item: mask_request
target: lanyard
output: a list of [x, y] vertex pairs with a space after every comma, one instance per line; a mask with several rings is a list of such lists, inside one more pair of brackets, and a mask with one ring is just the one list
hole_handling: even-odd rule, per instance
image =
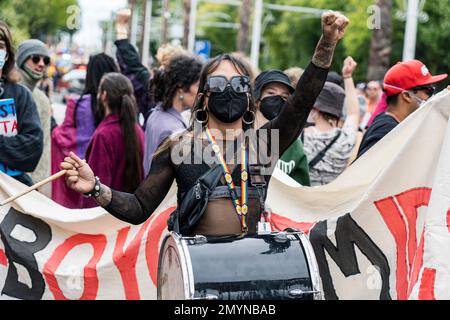
[[212, 134], [209, 128], [206, 128], [206, 135], [218, 160], [220, 164], [232, 198], [234, 206], [242, 227], [242, 232], [247, 232], [248, 229], [246, 221], [246, 217], [248, 212], [248, 180], [249, 176], [247, 171], [248, 159], [248, 154], [244, 143], [241, 144], [242, 151], [241, 154], [241, 199], [238, 198], [235, 185], [232, 178], [228, 165], [226, 163], [214, 136]]

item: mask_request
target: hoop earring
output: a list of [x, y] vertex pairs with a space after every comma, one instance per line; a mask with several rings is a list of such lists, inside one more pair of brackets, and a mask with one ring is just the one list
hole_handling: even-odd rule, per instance
[[[244, 124], [249, 125], [253, 125], [255, 121], [256, 117], [255, 112], [248, 110], [244, 115], [242, 120]], [[250, 121], [245, 118], [251, 117], [251, 119]]]
[[[203, 125], [207, 124], [209, 120], [209, 115], [206, 109], [199, 109], [195, 111], [194, 116], [195, 121]], [[202, 116], [200, 118], [199, 115], [201, 112], [202, 114]]]

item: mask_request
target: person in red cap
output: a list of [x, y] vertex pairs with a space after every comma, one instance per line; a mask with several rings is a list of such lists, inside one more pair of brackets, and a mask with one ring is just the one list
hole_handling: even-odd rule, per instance
[[385, 93], [387, 97], [387, 111], [378, 115], [374, 120], [372, 124], [364, 135], [358, 154], [358, 158], [360, 157], [391, 131], [401, 122], [416, 110], [434, 94], [436, 89], [433, 85], [447, 78], [447, 74], [432, 76], [427, 68], [421, 61], [415, 60], [405, 61], [398, 63], [387, 72], [383, 84]]

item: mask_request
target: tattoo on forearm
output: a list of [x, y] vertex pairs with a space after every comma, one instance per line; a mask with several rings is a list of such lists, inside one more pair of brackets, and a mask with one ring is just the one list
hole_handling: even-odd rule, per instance
[[104, 207], [104, 208], [108, 206], [112, 200], [112, 193], [110, 188], [102, 184], [101, 187], [100, 192], [100, 196], [96, 198], [95, 199], [95, 200], [99, 206]]
[[328, 41], [323, 37], [322, 36], [317, 46], [312, 60], [313, 64], [319, 67], [326, 69], [331, 67], [333, 57], [336, 46], [336, 43]]

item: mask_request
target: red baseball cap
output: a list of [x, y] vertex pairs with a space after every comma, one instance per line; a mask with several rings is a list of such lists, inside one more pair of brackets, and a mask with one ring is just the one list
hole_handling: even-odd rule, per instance
[[447, 74], [432, 76], [426, 66], [420, 60], [411, 60], [403, 62], [399, 62], [386, 73], [383, 86], [387, 96], [391, 96], [413, 88], [433, 84], [441, 81], [447, 78]]

